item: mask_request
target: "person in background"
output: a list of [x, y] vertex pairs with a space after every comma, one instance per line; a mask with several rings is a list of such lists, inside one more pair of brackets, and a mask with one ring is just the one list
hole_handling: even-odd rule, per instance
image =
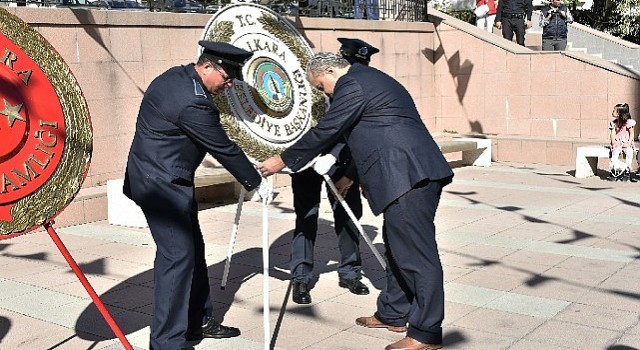
[[207, 338], [228, 338], [240, 335], [239, 329], [222, 325], [213, 318], [204, 242], [198, 219], [198, 208], [195, 200], [194, 179], [195, 171], [207, 152], [217, 160], [248, 190], [258, 189], [258, 193], [264, 202], [269, 202], [272, 194], [271, 184], [262, 177], [239, 147], [229, 139], [220, 122], [219, 111], [212, 101], [212, 93], [218, 93], [232, 86], [234, 79], [242, 80], [241, 67], [251, 57], [252, 53], [223, 42], [199, 41], [204, 50], [196, 63], [173, 67], [153, 80], [144, 94], [138, 114], [134, 137], [129, 153], [124, 182], [123, 193], [142, 208], [157, 249], [154, 264], [154, 305], [149, 347], [154, 350], [168, 350], [187, 349], [186, 341]]
[[502, 34], [505, 39], [512, 41], [515, 32], [517, 44], [524, 46], [525, 44], [525, 30], [531, 28], [532, 24], [531, 20], [533, 8], [532, 0], [499, 0], [495, 19], [496, 23], [496, 27], [502, 30]]
[[489, 33], [493, 33], [493, 29], [494, 27], [497, 9], [496, 8], [495, 0], [476, 0], [476, 7], [479, 7], [483, 5], [488, 5], [488, 12], [483, 16], [476, 16], [476, 26], [481, 29], [488, 31]]
[[[613, 119], [609, 124], [611, 149], [610, 170], [610, 174], [607, 180], [611, 181], [615, 181], [619, 178], [623, 181], [630, 181], [631, 166], [635, 150], [634, 137], [634, 129], [636, 122], [631, 117], [628, 104], [624, 103], [615, 106], [612, 112]], [[625, 158], [625, 169], [619, 169], [619, 155], [624, 152]], [[634, 182], [636, 181], [634, 177]]]
[[379, 20], [379, 4], [378, 0], [354, 0], [354, 19], [360, 19], [364, 18], [363, 14], [366, 14], [366, 19], [371, 20]]
[[[302, 171], [291, 174], [291, 181], [296, 222], [291, 247], [290, 269], [292, 277], [292, 300], [299, 304], [308, 304], [312, 302], [309, 285], [313, 278], [314, 248], [318, 226], [318, 216], [323, 176], [310, 167]], [[360, 281], [362, 264], [359, 248], [359, 233], [345, 211], [332, 194], [328, 195], [334, 214], [334, 225], [341, 257], [337, 269], [340, 287], [347, 288], [352, 293], [358, 295], [370, 294], [368, 287]], [[342, 196], [358, 219], [362, 214], [362, 206], [357, 175], [351, 166], [351, 156], [348, 148], [343, 141], [323, 151], [324, 155], [317, 160], [315, 164], [327, 164], [327, 172], [333, 165], [333, 172], [329, 175], [339, 189], [344, 189]], [[359, 39], [337, 38], [341, 45], [338, 52], [351, 63], [369, 64], [371, 55], [378, 53], [378, 49]]]
[[567, 43], [568, 24], [573, 22], [573, 18], [567, 6], [560, 0], [551, 0], [550, 4], [541, 11], [540, 16], [540, 25], [543, 29], [542, 40], [542, 51], [560, 51], [565, 50]]

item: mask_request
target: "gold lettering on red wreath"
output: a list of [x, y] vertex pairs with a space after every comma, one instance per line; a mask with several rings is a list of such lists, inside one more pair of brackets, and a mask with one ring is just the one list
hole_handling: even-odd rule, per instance
[[18, 60], [18, 56], [17, 56], [12, 52], [8, 49], [5, 49], [5, 53], [0, 62], [0, 63], [5, 65], [19, 76], [26, 86], [28, 84], [32, 74], [32, 70], [15, 71], [13, 64]]
[[[91, 156], [92, 134], [88, 106], [77, 81], [62, 58], [45, 38], [32, 27], [0, 6], [0, 240], [14, 237], [48, 223], [72, 201], [87, 174]], [[69, 136], [73, 142], [66, 142]]]
[[[22, 165], [23, 170], [18, 168], [14, 168], [9, 172], [1, 174], [0, 187], [0, 193], [6, 193], [9, 191], [16, 191], [26, 186], [35, 179], [39, 177], [42, 171], [46, 170], [56, 153], [51, 150], [57, 145], [57, 138], [56, 134], [50, 130], [41, 129], [36, 131], [34, 137], [40, 141], [35, 147], [35, 151], [29, 155]], [[40, 121], [40, 126], [52, 127], [57, 129], [57, 122]], [[37, 165], [38, 171], [34, 165]]]
[[[27, 138], [23, 141], [14, 138], [15, 146], [30, 150], [22, 155], [22, 160], [19, 156], [4, 160], [5, 168], [0, 170], [0, 194], [17, 195], [25, 191], [33, 192], [42, 181], [43, 176], [47, 178], [51, 175], [53, 169], [59, 159], [60, 152], [58, 139], [62, 131], [59, 127], [59, 122], [54, 118], [46, 120], [38, 120], [36, 125], [32, 124], [33, 120], [27, 114], [25, 101], [11, 101], [8, 97], [0, 95], [0, 118], [7, 117], [9, 129], [4, 130], [5, 136], [20, 135], [24, 132], [20, 129], [27, 130], [27, 124], [32, 122], [31, 127], [37, 127], [30, 133], [32, 138]], [[8, 49], [4, 49], [4, 53], [0, 58], [0, 64], [6, 67], [18, 77], [25, 87], [23, 94], [36, 94], [39, 92], [32, 92], [29, 82], [32, 76], [33, 71], [23, 67], [25, 62], [20, 60], [20, 56]]]

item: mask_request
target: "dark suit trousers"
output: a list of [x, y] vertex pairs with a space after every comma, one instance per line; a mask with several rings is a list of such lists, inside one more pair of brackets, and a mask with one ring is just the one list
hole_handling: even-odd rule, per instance
[[[317, 234], [318, 222], [318, 212], [321, 198], [321, 186], [325, 180], [311, 168], [291, 175], [291, 180], [294, 199], [294, 207], [296, 215], [296, 223], [291, 248], [290, 268], [293, 280], [308, 283], [313, 279], [314, 246]], [[341, 255], [337, 270], [339, 277], [349, 279], [359, 279], [361, 275], [361, 260], [359, 248], [359, 233], [340, 204], [334, 199], [333, 194], [329, 192], [328, 196], [332, 205], [334, 216], [334, 226], [338, 239], [338, 245]], [[362, 207], [357, 180], [348, 191], [345, 200], [358, 219], [362, 214]], [[337, 181], [344, 173], [339, 170], [332, 176], [332, 180]]]
[[151, 328], [151, 348], [155, 350], [173, 350], [186, 348], [185, 332], [201, 327], [206, 317], [210, 316], [212, 308], [203, 239], [198, 220], [197, 204], [193, 199], [193, 187], [162, 184], [155, 184], [152, 180], [146, 185], [157, 186], [149, 191], [137, 201], [145, 215], [157, 248], [154, 264], [154, 313]]
[[420, 187], [414, 188], [390, 204], [384, 212], [383, 236], [386, 249], [386, 255], [389, 265], [387, 269], [387, 284], [378, 297], [376, 317], [387, 324], [401, 326], [409, 323], [408, 336], [425, 343], [442, 343], [442, 330], [441, 325], [444, 318], [444, 299], [443, 274], [436, 241], [434, 220], [442, 189], [441, 182], [428, 182]]
[[512, 41], [515, 32], [516, 38], [516, 42], [520, 45], [525, 46], [525, 20], [522, 18], [516, 18], [512, 17], [508, 18], [503, 17], [502, 22], [502, 34], [505, 39]]

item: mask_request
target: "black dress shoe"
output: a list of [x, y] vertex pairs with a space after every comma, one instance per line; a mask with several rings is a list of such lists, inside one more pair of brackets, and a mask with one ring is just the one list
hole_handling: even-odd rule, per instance
[[369, 294], [369, 290], [367, 286], [364, 284], [358, 279], [340, 279], [339, 282], [339, 286], [343, 288], [348, 288], [351, 293], [358, 295], [365, 295]]
[[204, 338], [213, 338], [218, 339], [236, 337], [240, 335], [241, 333], [239, 329], [234, 327], [230, 327], [222, 325], [211, 318], [210, 317], [209, 321], [198, 330], [192, 331], [188, 331], [185, 336], [188, 341], [200, 340]]
[[306, 283], [294, 281], [292, 291], [292, 299], [295, 303], [300, 304], [311, 304], [311, 296], [309, 292], [308, 286]]

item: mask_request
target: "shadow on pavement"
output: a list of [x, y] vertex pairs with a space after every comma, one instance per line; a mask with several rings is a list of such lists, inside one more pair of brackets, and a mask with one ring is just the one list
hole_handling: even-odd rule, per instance
[[[151, 269], [131, 277], [99, 296], [124, 334], [131, 334], [151, 325], [153, 306], [153, 270]], [[214, 304], [213, 316], [218, 320], [223, 321], [243, 283], [262, 274], [262, 248], [254, 247], [233, 253], [226, 288], [220, 289], [225, 263], [225, 259], [208, 267], [212, 300]], [[337, 247], [337, 241], [331, 222], [320, 219], [316, 244], [314, 268], [316, 279], [323, 273], [335, 271], [339, 253]], [[93, 303], [82, 311], [76, 322], [75, 327], [80, 338], [97, 342], [116, 337]], [[291, 278], [288, 272], [290, 244], [292, 230], [280, 235], [269, 247], [270, 270], [268, 275], [282, 281], [287, 281]], [[384, 283], [385, 274], [366, 244], [362, 243], [361, 248], [364, 272], [376, 289], [380, 289]], [[300, 308], [286, 309], [291, 286], [289, 284], [272, 339], [274, 345], [285, 312], [308, 313], [310, 308]], [[90, 265], [82, 267], [85, 273], [99, 274], [104, 271], [104, 265], [93, 261]], [[373, 240], [377, 232], [375, 227], [366, 226], [365, 230]], [[383, 249], [382, 244], [376, 244], [378, 249]], [[309, 316], [314, 317], [312, 312]]]
[[11, 328], [12, 324], [10, 319], [6, 318], [7, 317], [0, 316], [0, 342], [1, 344], [2, 340], [7, 334]]

